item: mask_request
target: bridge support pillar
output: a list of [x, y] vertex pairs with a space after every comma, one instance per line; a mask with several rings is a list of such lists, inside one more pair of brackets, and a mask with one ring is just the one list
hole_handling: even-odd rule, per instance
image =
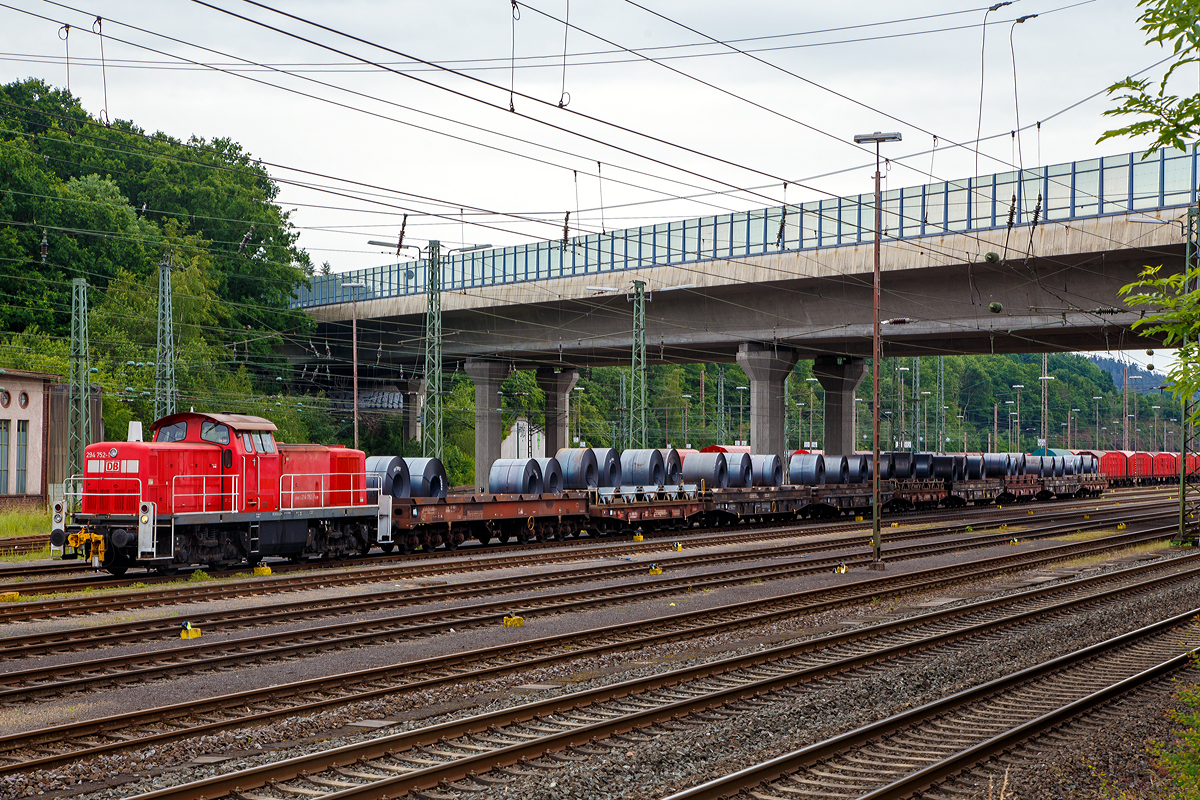
[[421, 439], [421, 415], [424, 397], [424, 379], [415, 379], [404, 382], [400, 382], [399, 386], [403, 396], [402, 428], [405, 441]]
[[814, 360], [813, 373], [825, 391], [824, 404], [824, 451], [829, 454], [842, 455], [851, 455], [858, 449], [854, 431], [855, 406], [855, 392], [865, 374], [865, 359], [860, 357], [829, 355], [820, 355]]
[[777, 454], [782, 457], [785, 449], [784, 432], [785, 412], [784, 382], [798, 360], [797, 352], [790, 348], [769, 346], [756, 343], [741, 343], [735, 359], [750, 379], [750, 439], [752, 451], [758, 454]]
[[478, 359], [466, 359], [463, 369], [475, 384], [475, 486], [486, 492], [491, 464], [501, 456], [502, 425], [500, 397], [499, 393], [501, 384], [510, 371], [508, 363]]
[[539, 368], [536, 373], [536, 381], [545, 394], [545, 457], [554, 457], [558, 450], [569, 446], [569, 409], [571, 392], [578, 379], [578, 372], [573, 368], [566, 368], [556, 371], [552, 368]]

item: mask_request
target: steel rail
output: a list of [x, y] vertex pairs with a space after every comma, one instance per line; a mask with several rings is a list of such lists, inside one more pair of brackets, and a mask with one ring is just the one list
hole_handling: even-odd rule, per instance
[[[348, 674], [298, 682], [226, 696], [0, 737], [0, 758], [11, 760], [0, 764], [0, 774], [54, 767], [86, 756], [197, 736], [246, 725], [408, 691], [471, 680], [484, 680], [517, 670], [527, 670], [629, 648], [693, 638], [735, 627], [742, 627], [913, 590], [903, 587], [889, 591], [876, 589], [835, 600], [819, 599], [821, 592], [812, 590], [794, 596], [751, 601], [663, 619], [607, 627]], [[1052, 613], [1146, 591], [1200, 575], [1200, 553], [1080, 579], [874, 625], [762, 651], [759, 655], [769, 660], [780, 654], [786, 657], [927, 626], [941, 622], [1064, 595], [1070, 598], [1040, 612]], [[138, 725], [157, 725], [216, 712], [227, 713], [267, 703], [278, 707], [217, 721], [211, 720], [166, 732], [127, 730]], [[71, 737], [116, 736], [113, 741], [27, 760], [16, 759], [12, 754], [21, 748], [63, 746]], [[396, 671], [404, 670], [406, 679], [390, 686], [346, 693], [348, 684], [396, 679]], [[630, 634], [711, 619], [714, 614], [727, 619], [630, 639]], [[344, 694], [293, 704], [284, 700], [333, 690]], [[464, 665], [520, 655], [518, 662], [486, 665], [465, 671]], [[572, 651], [535, 655], [536, 651], [568, 642], [576, 647]], [[788, 602], [793, 607], [764, 612], [756, 611], [763, 603]], [[1165, 570], [1169, 573], [1113, 588], [1103, 587]], [[578, 643], [597, 638], [605, 643], [579, 648]], [[1070, 595], [1097, 588], [1101, 591], [1080, 597]], [[1009, 623], [1020, 622], [1025, 617], [1010, 614]], [[753, 612], [730, 620], [740, 611]], [[795, 601], [813, 601], [796, 607]]]
[[[595, 739], [644, 728], [741, 701], [752, 700], [806, 682], [860, 668], [965, 638], [963, 631], [947, 631], [916, 643], [900, 644], [796, 670], [787, 670], [728, 686], [730, 669], [744, 669], [762, 663], [762, 654], [742, 656], [580, 692], [326, 750], [142, 794], [133, 800], [160, 800], [164, 798], [218, 798], [233, 792], [254, 799], [245, 789], [286, 781], [309, 783], [319, 788], [288, 787], [290, 793], [328, 800], [354, 800], [398, 795], [472, 777], [475, 773], [536, 758], [551, 750], [568, 749]], [[1168, 620], [1040, 665], [1038, 672], [1025, 671], [985, 684], [983, 695], [1100, 655], [1168, 630], [1172, 635], [1168, 645], [1177, 647], [1174, 630], [1196, 614], [1195, 610]], [[715, 675], [727, 676], [713, 688], [677, 700], [684, 682], [704, 679]], [[941, 712], [967, 703], [964, 698], [981, 696], [978, 689], [953, 695], [938, 706]], [[472, 742], [493, 745], [463, 747], [449, 740], [470, 736]], [[858, 731], [834, 739], [843, 750]], [[432, 752], [452, 760], [430, 765], [427, 755]], [[665, 687], [674, 689], [660, 698], [642, 696]], [[405, 760], [404, 750], [417, 749], [417, 764]], [[523, 731], [496, 730], [497, 725], [525, 727]], [[1053, 612], [1034, 611], [1021, 615], [1027, 619]], [[617, 704], [611, 711], [595, 706], [608, 702]], [[338, 765], [355, 764], [352, 775]], [[330, 778], [320, 778], [318, 772], [334, 771]], [[394, 763], [375, 765], [371, 761], [384, 759]], [[436, 752], [427, 746], [438, 741]], [[455, 746], [465, 754], [449, 752]], [[984, 624], [980, 636], [992, 625]]]
[[[1180, 653], [1176, 630], [1194, 621], [1200, 609], [1189, 611], [994, 680], [794, 751], [669, 796], [663, 800], [717, 800], [734, 796], [748, 788], [767, 784], [899, 732], [938, 718], [1024, 684], [1033, 683], [1076, 666], [1086, 669], [1095, 659], [1157, 637], [1171, 637], [1167, 645], [1176, 651], [1168, 658], [1157, 661], [1121, 680], [1158, 675], [1187, 663], [1189, 652]], [[1122, 683], [1115, 682], [1099, 692], [1086, 695], [1058, 708], [1058, 714], [1069, 713], [1066, 708], [1095, 694], [1111, 698]], [[991, 751], [993, 736], [975, 746]], [[1193, 642], [1199, 641], [1194, 626], [1189, 633]], [[860, 792], [860, 797], [874, 797]]]

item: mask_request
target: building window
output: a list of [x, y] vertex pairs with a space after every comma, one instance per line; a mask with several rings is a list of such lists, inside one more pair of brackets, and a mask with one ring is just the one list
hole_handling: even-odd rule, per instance
[[11, 394], [7, 391], [0, 391], [0, 406], [7, 408], [11, 403]]
[[21, 392], [18, 399], [19, 404], [22, 409], [27, 408], [29, 403], [29, 395], [25, 392]]
[[28, 441], [28, 421], [20, 419], [17, 423], [16, 462], [16, 477], [15, 494], [26, 494], [26, 476]]
[[9, 446], [10, 424], [10, 420], [0, 420], [0, 494], [9, 494]]

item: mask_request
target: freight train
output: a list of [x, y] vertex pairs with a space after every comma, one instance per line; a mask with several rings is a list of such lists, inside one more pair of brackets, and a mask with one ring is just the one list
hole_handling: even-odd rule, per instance
[[[467, 539], [520, 543], [635, 532], [668, 532], [697, 527], [870, 513], [873, 495], [870, 455], [831, 456], [797, 450], [785, 463], [779, 456], [749, 454], [745, 448], [706, 448], [707, 452], [663, 450], [563, 449], [553, 458], [496, 461], [487, 488], [449, 492], [445, 473], [438, 459], [367, 458], [362, 451], [339, 446], [285, 444], [275, 439], [276, 425], [255, 416], [188, 412], [162, 418], [153, 424], [148, 441], [103, 442], [86, 447], [84, 472], [64, 485], [64, 500], [52, 506], [51, 547], [64, 558], [83, 558], [117, 576], [136, 566], [168, 574], [184, 566], [230, 567], [277, 556], [294, 560], [366, 554], [371, 550], [455, 549]], [[939, 455], [924, 453], [884, 453], [880, 461], [880, 501], [883, 511], [1098, 495], [1109, 485], [1091, 454], [1040, 458], [1017, 454]]]

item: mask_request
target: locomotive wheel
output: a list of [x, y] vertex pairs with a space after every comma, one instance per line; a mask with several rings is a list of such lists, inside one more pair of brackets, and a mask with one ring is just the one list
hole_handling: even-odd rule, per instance
[[379, 545], [381, 550], [385, 554], [389, 554], [393, 552], [395, 548], [395, 542], [390, 542]]
[[179, 566], [172, 564], [165, 565], [161, 565], [154, 567], [154, 572], [162, 576], [171, 576], [177, 574], [179, 570]]
[[127, 571], [127, 566], [122, 565], [120, 566], [114, 566], [106, 567], [106, 570], [115, 577], [121, 577], [125, 575]]

